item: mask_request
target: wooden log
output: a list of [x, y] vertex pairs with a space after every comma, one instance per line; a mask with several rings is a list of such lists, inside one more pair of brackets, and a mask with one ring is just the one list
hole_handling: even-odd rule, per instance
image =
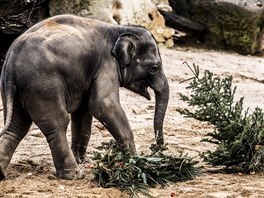
[[170, 27], [180, 31], [189, 32], [203, 32], [207, 29], [206, 28], [203, 24], [196, 22], [195, 22], [190, 19], [186, 17], [171, 13], [165, 11], [159, 10], [159, 11], [163, 16], [165, 20], [165, 24]]

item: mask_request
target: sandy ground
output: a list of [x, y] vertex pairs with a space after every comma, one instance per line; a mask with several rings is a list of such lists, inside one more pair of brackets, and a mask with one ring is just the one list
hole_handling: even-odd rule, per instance
[[[170, 84], [170, 101], [164, 126], [165, 141], [169, 144], [169, 152], [173, 154], [177, 154], [182, 151], [191, 157], [195, 157], [200, 161], [199, 166], [203, 167], [204, 173], [195, 179], [190, 181], [177, 183], [169, 185], [164, 188], [157, 187], [150, 189], [150, 193], [155, 197], [170, 197], [172, 191], [176, 193], [176, 197], [186, 198], [193, 197], [213, 197], [218, 198], [249, 197], [253, 198], [264, 197], [264, 174], [243, 175], [241, 174], [226, 174], [222, 173], [202, 162], [198, 155], [208, 149], [214, 149], [214, 145], [200, 141], [206, 133], [213, 129], [204, 123], [189, 119], [183, 118], [183, 116], [176, 112], [176, 108], [186, 106], [186, 104], [179, 99], [179, 93], [183, 93], [188, 94], [185, 88], [188, 83], [179, 84], [180, 81], [191, 77], [191, 71], [182, 63], [186, 61], [190, 64], [194, 63], [199, 65], [202, 70], [208, 69], [214, 73], [223, 76], [233, 75], [234, 79], [234, 85], [238, 86], [237, 93], [237, 98], [245, 97], [245, 108], [253, 109], [258, 106], [264, 110], [264, 57], [243, 56], [233, 53], [183, 48], [179, 48], [172, 50], [162, 48], [161, 53], [164, 65], [164, 69]], [[0, 182], [0, 197], [89, 197], [93, 198], [120, 197], [127, 197], [116, 189], [105, 189], [97, 187], [95, 183], [91, 182], [89, 177], [81, 180], [73, 181], [58, 179], [53, 176], [54, 170], [49, 149], [45, 139], [39, 130], [36, 126], [32, 126], [30, 131], [24, 140], [20, 144], [15, 153], [8, 169], [7, 178]], [[137, 149], [139, 153], [145, 153], [149, 152], [149, 146], [155, 142], [152, 126], [154, 107], [154, 98], [152, 92], [152, 100], [149, 101], [122, 88], [121, 93], [121, 99], [122, 105], [130, 121], [134, 133]], [[98, 121], [94, 120], [92, 136], [90, 142], [88, 152], [89, 156], [102, 141], [109, 141], [111, 137]], [[3, 118], [1, 113], [0, 122], [3, 127]], [[68, 131], [68, 136], [70, 141], [70, 131]], [[87, 164], [81, 167], [86, 169]]]

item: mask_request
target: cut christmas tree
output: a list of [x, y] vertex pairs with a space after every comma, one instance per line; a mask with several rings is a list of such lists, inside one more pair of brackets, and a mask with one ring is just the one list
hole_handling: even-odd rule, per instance
[[264, 168], [264, 116], [262, 110], [257, 106], [251, 115], [248, 109], [244, 110], [243, 107], [243, 98], [241, 98], [237, 101], [234, 101], [234, 95], [237, 88], [232, 86], [232, 77], [227, 77], [221, 78], [206, 70], [203, 77], [200, 77], [199, 70], [199, 66], [193, 64], [193, 68], [185, 62], [192, 72], [194, 76], [189, 80], [191, 81], [187, 89], [190, 90], [190, 96], [180, 94], [181, 100], [186, 101], [189, 107], [195, 110], [192, 110], [180, 108], [176, 110], [187, 117], [188, 117], [207, 122], [214, 126], [214, 131], [207, 134], [203, 141], [209, 142], [217, 145], [216, 151], [208, 151], [203, 154], [203, 157], [205, 161], [212, 165], [222, 165], [231, 170], [247, 173], [262, 171]]
[[169, 183], [190, 180], [202, 171], [198, 168], [194, 166], [198, 163], [184, 155], [175, 156], [164, 154], [163, 150], [166, 150], [166, 145], [152, 148], [152, 153], [149, 155], [133, 155], [125, 148], [113, 141], [108, 143], [103, 143], [101, 147], [99, 148], [100, 152], [95, 153], [96, 164], [93, 166], [92, 171], [95, 176], [95, 180], [98, 185], [102, 187], [114, 187], [118, 188], [131, 197], [137, 197], [139, 193], [149, 196], [148, 187], [153, 187], [157, 185], [162, 187]]

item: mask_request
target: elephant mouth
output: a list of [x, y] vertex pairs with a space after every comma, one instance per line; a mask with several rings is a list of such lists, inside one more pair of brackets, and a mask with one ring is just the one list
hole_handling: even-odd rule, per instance
[[150, 94], [149, 94], [148, 90], [148, 86], [147, 86], [143, 88], [142, 93], [141, 95], [147, 99], [147, 100], [151, 100]]
[[132, 91], [144, 97], [148, 100], [152, 99], [151, 98], [149, 93], [148, 90], [149, 85], [148, 85], [147, 81], [143, 80], [139, 80], [141, 81], [136, 81], [132, 83], [131, 82], [129, 86], [127, 86], [125, 87]]

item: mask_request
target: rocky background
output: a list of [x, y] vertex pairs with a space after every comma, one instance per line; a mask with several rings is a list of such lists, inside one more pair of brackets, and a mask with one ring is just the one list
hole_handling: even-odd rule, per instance
[[80, 16], [96, 18], [113, 24], [132, 25], [140, 25], [146, 27], [151, 31], [158, 43], [170, 47], [178, 45], [194, 44], [199, 47], [209, 46], [213, 48], [236, 51], [242, 54], [258, 54], [263, 52], [264, 46], [263, 38], [264, 16], [264, 11], [261, 0], [11, 0], [1, 0], [0, 5], [0, 65], [2, 65], [6, 52], [13, 40], [30, 27], [39, 21], [51, 16], [67, 13], [75, 14]]
[[172, 47], [173, 45], [172, 37], [174, 34], [174, 30], [165, 26], [165, 21], [161, 14], [159, 13], [158, 8], [164, 9], [168, 11], [172, 11], [168, 4], [167, 0], [160, 0], [156, 1], [148, 0], [86, 0], [81, 1], [77, 0], [50, 0], [49, 7], [49, 12], [51, 16], [66, 13], [70, 13], [78, 15], [85, 17], [90, 17], [95, 18], [111, 23], [115, 24], [128, 25], [141, 25], [147, 28], [151, 31], [158, 43], [163, 43], [167, 46]]

